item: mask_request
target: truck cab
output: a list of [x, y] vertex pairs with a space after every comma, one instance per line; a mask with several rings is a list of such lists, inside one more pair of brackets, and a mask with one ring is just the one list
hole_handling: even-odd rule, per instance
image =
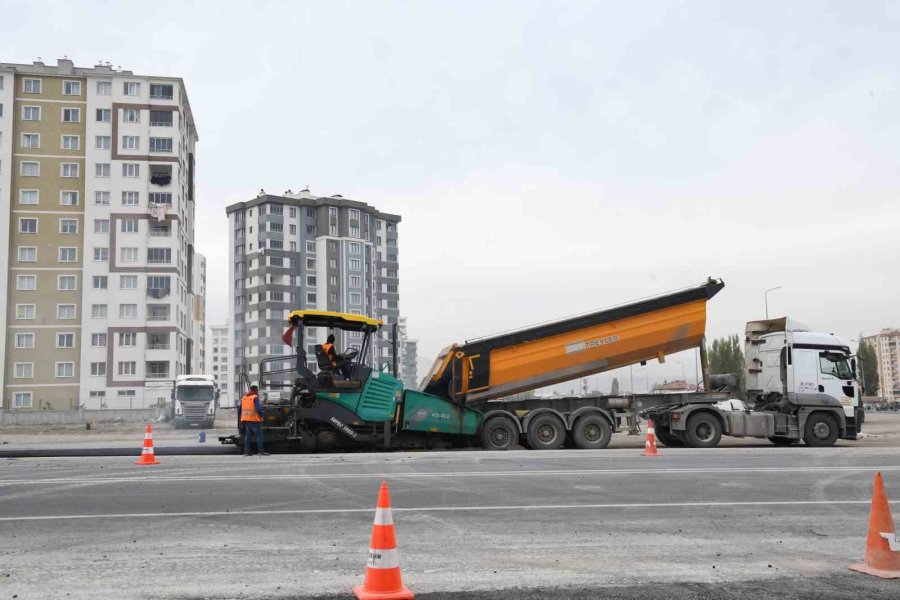
[[192, 427], [193, 428], [212, 428], [214, 424], [219, 393], [213, 378], [207, 375], [178, 375], [171, 393], [172, 405], [172, 420], [176, 429]]

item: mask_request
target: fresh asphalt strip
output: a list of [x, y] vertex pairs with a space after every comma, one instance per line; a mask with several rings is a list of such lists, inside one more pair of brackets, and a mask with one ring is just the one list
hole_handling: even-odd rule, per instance
[[[573, 476], [638, 475], [642, 474], [669, 475], [734, 473], [735, 469], [728, 467], [713, 467], [709, 468], [660, 468], [579, 470], [565, 469], [543, 470], [477, 471], [456, 472], [452, 471], [436, 472], [400, 472], [303, 474], [274, 473], [268, 474], [240, 474], [241, 481], [293, 481], [369, 479], [472, 478], [490, 477]], [[0, 487], [18, 485], [101, 484], [192, 482], [234, 481], [234, 473], [226, 475], [205, 475], [201, 474], [188, 476], [138, 475], [131, 477], [83, 477], [28, 479], [0, 479]], [[839, 472], [848, 473], [860, 472], [864, 473], [900, 471], [900, 466], [833, 466], [805, 467], [768, 467], [740, 468], [741, 473], [826, 473]]]
[[[602, 509], [701, 508], [811, 506], [870, 505], [871, 499], [860, 500], [782, 501], [647, 503], [621, 503], [585, 504], [480, 506], [393, 508], [391, 512], [408, 513], [462, 512], [567, 510]], [[134, 513], [123, 513], [5, 517], [0, 517], [0, 522], [48, 521], [79, 520], [132, 519], [194, 517], [266, 517], [282, 515], [361, 514], [373, 514], [374, 508], [348, 508], [344, 509], [244, 510]], [[890, 504], [900, 504], [900, 501], [891, 501]]]
[[[103, 457], [126, 456], [140, 456], [143, 449], [139, 446], [135, 448], [114, 447], [110, 448], [73, 448], [0, 450], [0, 458], [43, 458], [66, 457]], [[238, 449], [232, 446], [225, 446], [211, 445], [204, 447], [184, 446], [164, 447], [154, 446], [154, 455], [159, 456], [223, 455], [238, 455]]]

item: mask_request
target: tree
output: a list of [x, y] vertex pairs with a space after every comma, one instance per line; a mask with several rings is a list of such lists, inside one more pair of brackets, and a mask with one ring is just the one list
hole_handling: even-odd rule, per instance
[[618, 396], [620, 392], [620, 388], [618, 379], [614, 378], [612, 382], [610, 395], [614, 396]]
[[746, 388], [746, 380], [744, 356], [739, 335], [735, 334], [729, 336], [715, 339], [708, 349], [709, 370], [711, 374], [733, 373], [737, 375], [739, 384], [739, 394], [744, 395]]
[[[879, 387], [879, 376], [877, 366], [877, 356], [873, 345], [861, 340], [857, 353], [859, 363], [858, 368], [860, 372], [864, 396], [877, 396]], [[861, 333], [858, 339], [863, 340]]]

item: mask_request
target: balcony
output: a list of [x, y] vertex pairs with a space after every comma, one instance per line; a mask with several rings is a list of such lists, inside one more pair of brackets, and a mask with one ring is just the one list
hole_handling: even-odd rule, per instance
[[157, 288], [148, 288], [147, 293], [148, 297], [157, 299], [161, 299], [169, 296], [171, 292], [170, 288], [164, 287]]

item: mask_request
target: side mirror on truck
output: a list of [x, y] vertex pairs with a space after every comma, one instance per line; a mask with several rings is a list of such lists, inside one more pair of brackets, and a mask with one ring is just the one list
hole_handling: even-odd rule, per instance
[[857, 362], [855, 357], [851, 357], [850, 363], [851, 373], [853, 379], [856, 379], [857, 375]]

